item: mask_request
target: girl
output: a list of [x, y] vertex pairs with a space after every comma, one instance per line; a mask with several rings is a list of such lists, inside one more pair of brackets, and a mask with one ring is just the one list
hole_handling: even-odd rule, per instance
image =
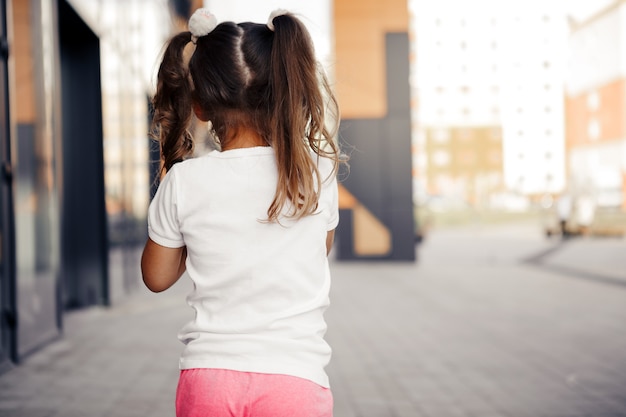
[[[195, 287], [187, 299], [196, 316], [178, 334], [185, 347], [179, 360], [181, 370], [176, 399], [177, 416], [206, 416], [303, 417], [332, 416], [332, 397], [324, 368], [332, 353], [324, 338], [326, 327], [323, 314], [328, 305], [330, 278], [327, 257], [338, 221], [336, 170], [339, 162], [339, 150], [333, 139], [336, 130], [337, 106], [327, 82], [317, 65], [310, 36], [301, 21], [286, 11], [273, 12], [267, 24], [218, 22], [206, 9], [198, 9], [189, 21], [189, 30], [171, 38], [160, 65], [154, 108], [153, 130], [159, 142], [165, 174], [148, 211], [149, 236], [141, 263], [144, 284], [155, 293], [168, 289], [186, 270]], [[193, 115], [209, 124], [222, 149], [197, 158], [190, 158], [194, 145], [188, 131]], [[336, 112], [330, 123], [324, 116]]]

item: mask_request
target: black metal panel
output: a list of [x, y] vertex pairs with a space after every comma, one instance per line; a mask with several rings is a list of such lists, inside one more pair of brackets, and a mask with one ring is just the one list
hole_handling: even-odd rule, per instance
[[[354, 235], [352, 216], [343, 215], [337, 233], [340, 242], [337, 259], [361, 259], [415, 260], [415, 223], [413, 213], [410, 102], [409, 73], [409, 42], [407, 33], [386, 34], [387, 105], [388, 113], [383, 119], [345, 119], [341, 121], [340, 138], [350, 153], [350, 175], [343, 181], [343, 185], [390, 231], [392, 239], [392, 249], [390, 254], [382, 257], [363, 257], [354, 253], [353, 248]], [[345, 217], [349, 217], [347, 224]]]
[[387, 105], [388, 117], [395, 116], [410, 117], [410, 92], [409, 77], [410, 73], [409, 54], [409, 39], [407, 33], [387, 33], [385, 42], [386, 48], [386, 72], [387, 94]]
[[63, 295], [65, 307], [69, 308], [108, 303], [107, 282], [108, 250], [104, 193], [104, 176], [99, 39], [65, 0], [60, 0], [59, 5], [59, 29], [62, 95], [63, 137], [62, 257]]
[[390, 259], [399, 260], [415, 260], [415, 229], [412, 190], [412, 169], [410, 120], [405, 117], [390, 117], [385, 120], [386, 136], [390, 138], [403, 138], [399, 139], [389, 140], [389, 148], [386, 177], [388, 184], [389, 196], [387, 200], [385, 219], [389, 219], [388, 226], [391, 230], [393, 246], [393, 251]]
[[341, 123], [339, 133], [341, 141], [350, 155], [350, 174], [342, 180], [342, 184], [366, 206], [372, 211], [378, 213], [382, 211], [384, 195], [385, 158], [381, 157], [387, 153], [386, 145], [381, 133], [381, 119], [343, 119]]
[[354, 259], [353, 251], [354, 239], [353, 219], [352, 210], [344, 209], [339, 210], [340, 222], [335, 235], [335, 248], [338, 259]]

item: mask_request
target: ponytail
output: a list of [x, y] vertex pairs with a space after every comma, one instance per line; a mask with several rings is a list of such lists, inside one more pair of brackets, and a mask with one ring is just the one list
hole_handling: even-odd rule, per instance
[[161, 159], [163, 164], [162, 169], [166, 172], [176, 163], [181, 161], [193, 152], [193, 141], [188, 129], [192, 116], [191, 85], [187, 68], [184, 62], [183, 53], [185, 47], [191, 40], [191, 32], [182, 32], [171, 39], [165, 50], [161, 64], [159, 68], [157, 79], [157, 89], [153, 101], [154, 113], [150, 130], [152, 137], [160, 142]]
[[333, 138], [337, 127], [328, 130], [325, 121], [327, 110], [323, 92], [325, 92], [331, 108], [336, 114], [337, 104], [328, 86], [326, 78], [318, 67], [311, 38], [303, 24], [290, 13], [270, 17], [268, 28], [274, 31], [271, 55], [269, 78], [269, 89], [271, 98], [270, 120], [269, 129], [270, 143], [274, 147], [278, 166], [278, 183], [275, 197], [268, 211], [269, 221], [277, 220], [283, 208], [289, 200], [292, 204], [292, 212], [287, 214], [297, 219], [314, 213], [317, 208], [322, 180], [317, 165], [310, 155], [311, 149], [319, 156], [332, 157], [336, 171], [339, 159], [338, 150]]

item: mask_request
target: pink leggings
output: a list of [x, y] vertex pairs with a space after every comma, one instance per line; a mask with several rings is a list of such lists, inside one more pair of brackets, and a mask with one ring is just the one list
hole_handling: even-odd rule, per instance
[[333, 417], [333, 400], [331, 391], [305, 379], [291, 376], [242, 372], [219, 369], [189, 369], [181, 371], [176, 396], [176, 417]]

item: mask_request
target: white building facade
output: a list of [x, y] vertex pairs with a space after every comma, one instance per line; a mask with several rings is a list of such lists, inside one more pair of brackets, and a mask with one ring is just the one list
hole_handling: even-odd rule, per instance
[[[411, 0], [411, 6], [414, 41], [413, 51], [412, 86], [415, 98], [414, 141], [414, 173], [418, 182], [425, 182], [429, 164], [440, 163], [446, 159], [440, 154], [435, 162], [427, 155], [424, 132], [429, 129], [466, 128], [493, 128], [501, 130], [502, 150], [502, 171], [498, 189], [503, 193], [512, 193], [520, 195], [535, 195], [560, 192], [565, 187], [564, 118], [563, 92], [567, 31], [566, 18], [561, 1], [504, 2], [492, 0], [484, 0], [468, 2], [451, 0], [434, 2]], [[437, 192], [462, 194], [464, 190], [457, 188]]]

